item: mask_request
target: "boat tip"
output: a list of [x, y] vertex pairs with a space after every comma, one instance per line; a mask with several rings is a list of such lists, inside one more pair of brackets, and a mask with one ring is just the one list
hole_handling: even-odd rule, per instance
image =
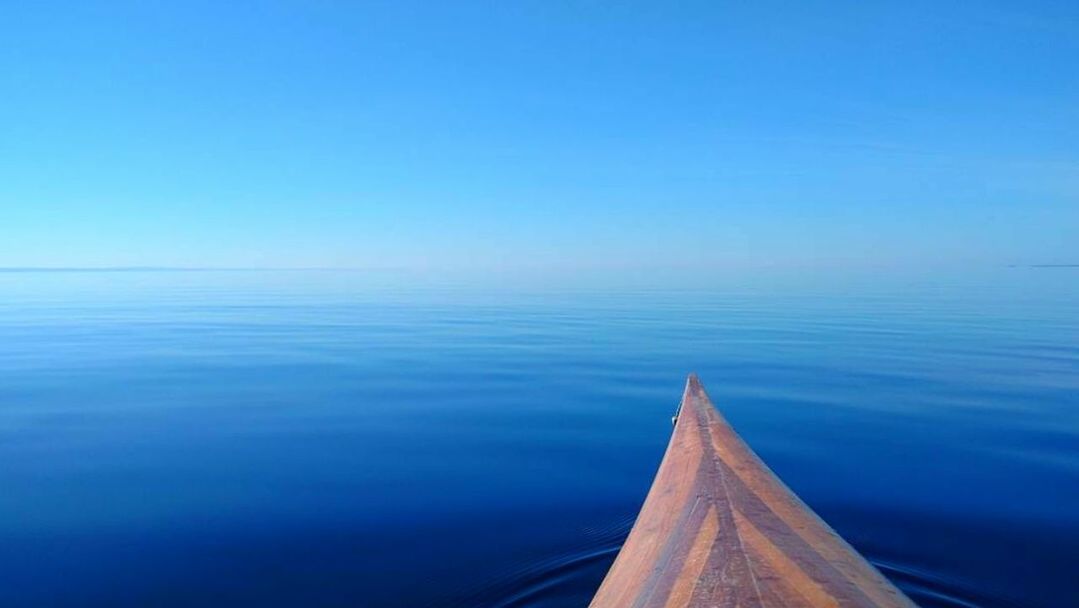
[[696, 391], [701, 389], [701, 384], [698, 375], [694, 372], [690, 372], [687, 377], [686, 384], [686, 391]]

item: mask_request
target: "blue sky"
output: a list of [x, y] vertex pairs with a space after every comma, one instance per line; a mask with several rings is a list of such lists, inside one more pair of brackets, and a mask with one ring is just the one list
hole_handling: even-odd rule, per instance
[[678, 2], [193, 2], [3, 3], [0, 16], [0, 266], [312, 266], [457, 270], [697, 269], [976, 265], [1079, 262], [1079, 3], [1062, 2]]

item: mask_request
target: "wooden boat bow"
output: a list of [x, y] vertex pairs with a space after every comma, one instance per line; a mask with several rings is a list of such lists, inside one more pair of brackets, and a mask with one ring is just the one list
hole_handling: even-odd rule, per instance
[[771, 471], [739, 437], [711, 403], [696, 375], [689, 375], [670, 443], [635, 525], [590, 606], [594, 608], [815, 607], [914, 607], [913, 603], [808, 508]]

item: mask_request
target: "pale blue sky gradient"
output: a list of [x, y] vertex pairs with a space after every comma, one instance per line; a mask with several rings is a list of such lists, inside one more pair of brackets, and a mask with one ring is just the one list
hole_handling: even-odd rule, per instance
[[625, 269], [817, 268], [1079, 263], [1079, 3], [1069, 2], [656, 2], [652, 3], [550, 2], [7, 2], [0, 11], [0, 266], [225, 266], [422, 268], [447, 271]]

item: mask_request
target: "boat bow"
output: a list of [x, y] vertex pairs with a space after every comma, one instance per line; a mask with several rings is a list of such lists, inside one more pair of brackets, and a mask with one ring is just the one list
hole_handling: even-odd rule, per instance
[[911, 602], [803, 503], [772, 472], [740, 438], [711, 403], [696, 375], [689, 375], [671, 439], [652, 486], [634, 526], [590, 606], [594, 608], [813, 607], [914, 607]]

